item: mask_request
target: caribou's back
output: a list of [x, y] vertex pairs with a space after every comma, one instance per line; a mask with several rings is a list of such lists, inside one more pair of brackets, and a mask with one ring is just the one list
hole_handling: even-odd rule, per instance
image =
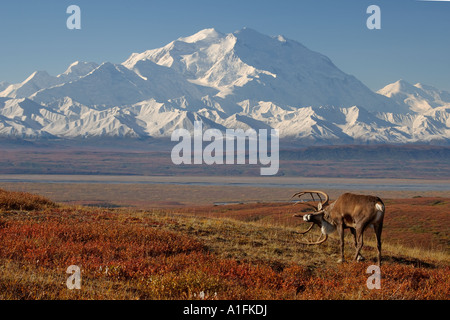
[[344, 193], [334, 203], [331, 215], [333, 219], [341, 219], [347, 227], [355, 227], [358, 222], [368, 220], [368, 224], [378, 223], [378, 222], [382, 221], [384, 214], [384, 203], [379, 197], [368, 195], [361, 195], [349, 193]]

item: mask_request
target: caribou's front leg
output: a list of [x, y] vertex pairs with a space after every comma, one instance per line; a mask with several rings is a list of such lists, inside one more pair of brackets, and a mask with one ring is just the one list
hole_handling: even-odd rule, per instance
[[[357, 250], [357, 244], [358, 246], [356, 235], [356, 230], [354, 228], [350, 228], [350, 230], [354, 238], [354, 242], [355, 250]], [[365, 259], [361, 254], [360, 252], [357, 257], [357, 261], [364, 261]]]
[[354, 260], [359, 261], [360, 252], [363, 246], [364, 241], [363, 240], [363, 235], [365, 227], [364, 226], [362, 227], [357, 227], [356, 232], [356, 236], [357, 242], [356, 251], [355, 253]]
[[337, 227], [338, 234], [340, 239], [340, 252], [341, 256], [340, 259], [336, 262], [340, 263], [343, 263], [344, 261], [344, 227], [343, 223], [340, 223]]

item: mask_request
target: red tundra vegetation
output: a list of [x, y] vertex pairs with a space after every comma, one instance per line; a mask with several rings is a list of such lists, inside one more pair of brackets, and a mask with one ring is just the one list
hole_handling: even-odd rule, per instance
[[[376, 250], [369, 240], [365, 253], [367, 261], [359, 263], [351, 261], [337, 265], [337, 238], [331, 238], [329, 242], [316, 248], [297, 244], [299, 221], [291, 219], [291, 204], [262, 204], [155, 210], [89, 208], [78, 206], [62, 206], [40, 196], [0, 190], [0, 299], [259, 299], [448, 299], [450, 286], [450, 269], [448, 255], [448, 218], [450, 199], [415, 199], [387, 201], [386, 230], [383, 236], [383, 264], [381, 268], [381, 289], [367, 288], [367, 268], [374, 263]], [[81, 267], [81, 290], [69, 290], [66, 285], [67, 269], [71, 264]], [[413, 246], [406, 246], [412, 239], [417, 239]], [[424, 256], [422, 249], [433, 253]], [[421, 240], [425, 243], [424, 247], [417, 246]], [[354, 251], [346, 250], [349, 257]]]

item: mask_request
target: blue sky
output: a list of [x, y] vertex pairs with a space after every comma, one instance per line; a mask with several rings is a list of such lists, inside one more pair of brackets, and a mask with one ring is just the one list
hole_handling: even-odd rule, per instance
[[[421, 82], [450, 92], [450, 1], [429, 2], [410, 0], [341, 0], [181, 0], [89, 0], [42, 0], [38, 1], [26, 0], [2, 1], [0, 6], [0, 81], [21, 82], [35, 70], [45, 70], [54, 75], [62, 73], [74, 60], [121, 63], [132, 53], [160, 47], [177, 38], [193, 34], [202, 29], [213, 27], [224, 33], [233, 32], [247, 26], [267, 35], [283, 35], [327, 56], [342, 70], [357, 77], [371, 89], [376, 90], [391, 82], [401, 79], [414, 83]], [[367, 15], [366, 10], [371, 3], [381, 7], [381, 30], [369, 30], [366, 26]], [[81, 30], [66, 29], [67, 7], [74, 4], [81, 8]]]

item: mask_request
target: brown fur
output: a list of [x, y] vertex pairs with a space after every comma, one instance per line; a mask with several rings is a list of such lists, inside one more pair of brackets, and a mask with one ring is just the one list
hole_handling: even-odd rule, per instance
[[[379, 266], [381, 263], [381, 236], [384, 214], [384, 203], [379, 197], [353, 194], [349, 193], [345, 193], [335, 201], [329, 204], [327, 202], [323, 204], [323, 209], [309, 215], [305, 215], [304, 220], [315, 223], [324, 230], [328, 230], [332, 229], [337, 231], [340, 238], [341, 257], [340, 261], [344, 261], [344, 230], [349, 227], [354, 237], [356, 251], [353, 259], [358, 260], [364, 259], [360, 254], [363, 243], [363, 234], [368, 226], [373, 225], [377, 241], [378, 256], [377, 258]], [[377, 204], [381, 205], [382, 210], [378, 210], [376, 207]]]

